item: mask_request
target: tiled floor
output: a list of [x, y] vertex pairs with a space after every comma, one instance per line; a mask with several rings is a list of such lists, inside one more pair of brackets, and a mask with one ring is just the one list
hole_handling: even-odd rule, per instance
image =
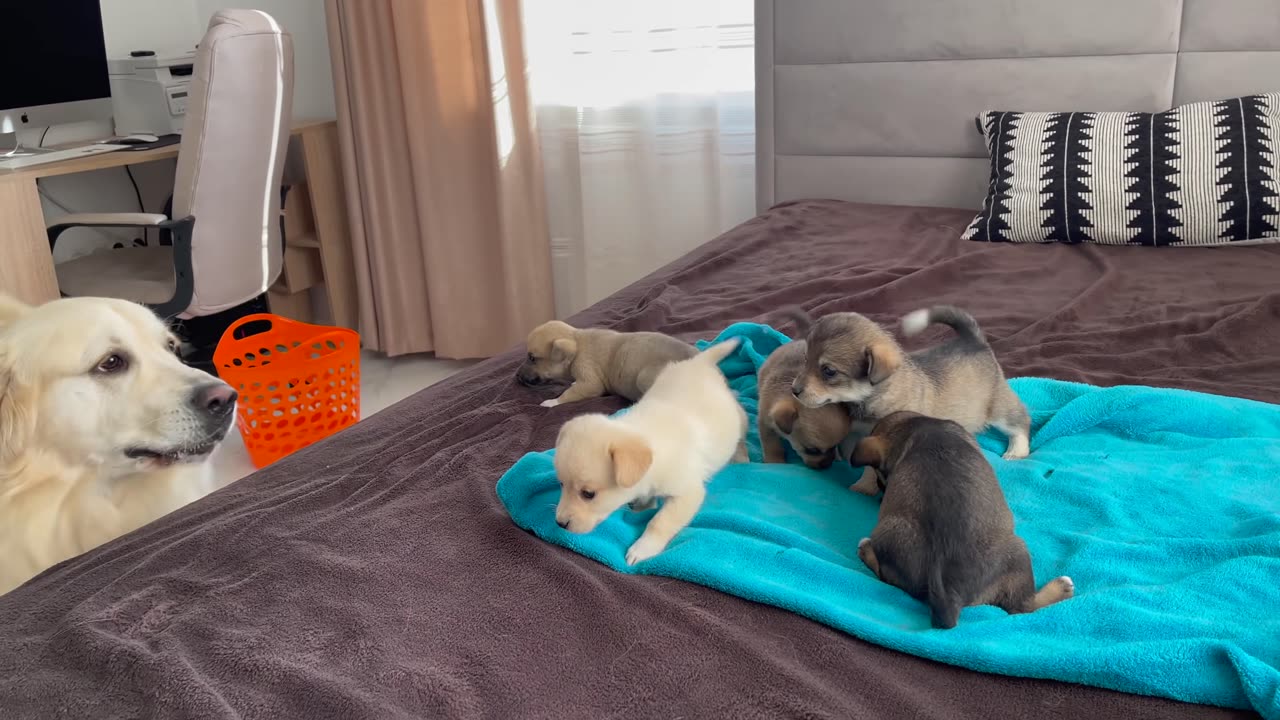
[[[366, 350], [361, 356], [361, 393], [362, 417], [367, 418], [387, 407], [469, 366], [472, 362], [435, 359], [429, 356], [409, 356], [389, 358]], [[238, 431], [233, 430], [213, 457], [215, 476], [219, 486], [241, 478], [254, 470]]]

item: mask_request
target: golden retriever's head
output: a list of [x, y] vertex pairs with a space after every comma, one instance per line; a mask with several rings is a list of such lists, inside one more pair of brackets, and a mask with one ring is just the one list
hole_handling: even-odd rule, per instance
[[7, 298], [0, 298], [0, 476], [15, 470], [36, 455], [52, 456], [69, 465], [100, 468], [106, 477], [119, 477], [153, 467], [204, 460], [225, 436], [233, 422], [236, 393], [222, 381], [183, 364], [176, 354], [177, 340], [150, 310], [128, 301], [92, 298], [63, 299], [32, 308]]
[[561, 485], [561, 495], [556, 510], [556, 520], [561, 527], [575, 533], [588, 533], [616, 510], [638, 497], [637, 485], [652, 463], [652, 450], [642, 437], [621, 427], [604, 415], [590, 414], [574, 418], [563, 426], [557, 440], [554, 461], [557, 477]]
[[573, 382], [571, 367], [577, 354], [576, 329], [561, 321], [550, 321], [535, 328], [528, 336], [527, 345], [528, 356], [517, 372], [517, 379], [523, 384], [532, 386], [550, 382]]

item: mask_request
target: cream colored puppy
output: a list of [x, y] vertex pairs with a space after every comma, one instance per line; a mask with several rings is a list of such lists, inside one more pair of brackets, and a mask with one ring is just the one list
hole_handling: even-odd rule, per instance
[[184, 365], [175, 354], [177, 340], [150, 310], [127, 301], [87, 298], [65, 299], [32, 308], [0, 295], [0, 595], [46, 568], [141, 526], [208, 493], [212, 485], [207, 459], [233, 423], [236, 393], [219, 379]]
[[580, 415], [566, 423], [559, 433], [554, 461], [562, 492], [555, 515], [559, 526], [573, 533], [587, 533], [623, 505], [643, 506], [656, 499], [664, 500], [641, 536], [627, 551], [626, 562], [633, 565], [656, 555], [694, 518], [705, 498], [705, 482], [733, 459], [743, 440], [748, 419], [717, 365], [738, 346], [737, 338], [711, 347], [690, 359], [670, 364], [659, 373], [649, 390], [626, 414], [614, 418], [601, 414]]

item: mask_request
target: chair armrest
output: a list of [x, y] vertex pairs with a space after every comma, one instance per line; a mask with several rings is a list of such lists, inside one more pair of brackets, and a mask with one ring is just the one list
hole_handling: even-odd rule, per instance
[[163, 318], [169, 319], [183, 312], [189, 307], [194, 295], [194, 287], [192, 247], [195, 218], [191, 216], [173, 219], [161, 214], [137, 213], [85, 213], [65, 216], [47, 227], [50, 246], [52, 251], [60, 234], [71, 227], [91, 226], [98, 227], [156, 227], [172, 231], [172, 245], [175, 280], [175, 294], [169, 301], [148, 306]]
[[47, 226], [51, 229], [55, 227], [98, 226], [154, 227], [170, 219], [166, 215], [153, 213], [77, 213], [61, 216]]
[[194, 218], [171, 219], [165, 215], [152, 213], [76, 213], [60, 217], [46, 227], [51, 252], [55, 248], [58, 237], [66, 230], [76, 227], [156, 227], [175, 231], [179, 226], [186, 226], [186, 238], [190, 239], [190, 227], [194, 222]]

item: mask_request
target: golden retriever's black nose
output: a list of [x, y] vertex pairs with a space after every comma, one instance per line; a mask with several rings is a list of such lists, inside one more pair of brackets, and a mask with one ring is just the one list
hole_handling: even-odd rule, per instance
[[803, 386], [797, 384], [793, 384], [792, 388], [792, 392], [794, 396], [799, 397], [803, 392]]
[[563, 529], [567, 529], [568, 525], [569, 525], [569, 521], [563, 521], [557, 518], [557, 525]]
[[238, 395], [235, 390], [225, 383], [217, 383], [204, 386], [196, 390], [193, 399], [193, 403], [199, 411], [216, 418], [224, 417], [233, 411]]

